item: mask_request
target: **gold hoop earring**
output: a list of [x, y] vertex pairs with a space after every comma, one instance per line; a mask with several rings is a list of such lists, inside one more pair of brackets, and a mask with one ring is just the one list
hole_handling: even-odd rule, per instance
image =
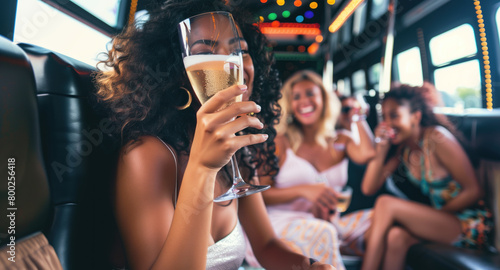
[[184, 110], [190, 106], [192, 102], [192, 96], [188, 89], [184, 88], [185, 87], [181, 87], [179, 88], [185, 91], [186, 91], [186, 92], [188, 96], [188, 100], [185, 105], [180, 106], [176, 106], [177, 109], [180, 110]]

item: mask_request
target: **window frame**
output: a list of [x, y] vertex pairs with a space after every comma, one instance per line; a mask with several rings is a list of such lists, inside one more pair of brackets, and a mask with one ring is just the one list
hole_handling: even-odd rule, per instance
[[419, 55], [420, 69], [422, 77], [422, 82], [426, 81], [425, 80], [424, 69], [423, 65], [425, 64], [422, 61], [422, 54], [421, 50], [419, 46], [412, 46], [410, 47], [400, 51], [399, 52], [394, 54], [393, 59], [393, 73], [397, 79], [397, 81], [401, 81], [400, 69], [398, 61], [398, 57], [401, 53], [409, 51], [409, 50], [418, 49]]
[[121, 1], [117, 17], [118, 17], [117, 24], [115, 27], [111, 26], [102, 20], [98, 18], [88, 11], [73, 2], [69, 0], [40, 0], [46, 3], [64, 13], [87, 25], [92, 28], [106, 35], [110, 36], [115, 35], [121, 32], [121, 31], [127, 23], [128, 15], [130, 11], [130, 5], [132, 0], [123, 0]]
[[[429, 38], [428, 44], [427, 44], [429, 48], [429, 54], [431, 61], [429, 62], [431, 66], [435, 68], [435, 69], [439, 69], [451, 65], [458, 64], [472, 59], [470, 58], [477, 58], [479, 52], [479, 48], [477, 42], [477, 38], [478, 38], [475, 31], [474, 26], [469, 23], [466, 22], [458, 25], [447, 30], [439, 34], [433, 36]], [[441, 63], [440, 63], [436, 65], [433, 63], [432, 54], [430, 46], [431, 41], [435, 38], [456, 28], [464, 26], [464, 25], [468, 25], [472, 28], [474, 36], [476, 48], [476, 52], [474, 54], [470, 54], [453, 60]], [[453, 64], [450, 63], [455, 63]]]

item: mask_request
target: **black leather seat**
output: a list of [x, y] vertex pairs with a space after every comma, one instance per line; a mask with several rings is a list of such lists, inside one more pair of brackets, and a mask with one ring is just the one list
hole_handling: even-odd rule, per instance
[[407, 257], [407, 262], [411, 267], [412, 269], [439, 270], [463, 270], [467, 269], [474, 270], [487, 270], [500, 269], [500, 256], [495, 253], [459, 248], [447, 245], [426, 243], [427, 244], [418, 244], [411, 247]]
[[111, 269], [108, 256], [111, 248], [110, 232], [114, 229], [110, 193], [116, 159], [116, 148], [111, 138], [105, 135], [113, 127], [98, 113], [93, 109], [92, 100], [96, 91], [91, 78], [94, 68], [84, 63], [40, 47], [27, 44], [19, 44], [29, 57], [33, 67], [35, 79], [40, 118], [40, 126], [43, 156], [51, 191], [51, 197], [54, 208], [54, 217], [48, 235], [49, 242], [53, 245], [64, 269]]
[[[17, 243], [22, 239], [33, 239], [34, 233], [46, 232], [49, 228], [51, 218], [50, 195], [48, 182], [43, 159], [39, 127], [39, 118], [34, 77], [28, 57], [20, 48], [0, 35], [0, 173], [1, 177], [0, 194], [0, 200], [3, 204], [0, 208], [0, 244], [3, 248], [13, 240]], [[16, 260], [21, 261], [20, 254], [23, 250], [18, 246]], [[13, 266], [4, 265], [0, 263], [0, 268]], [[2, 250], [2, 256], [6, 252]], [[8, 201], [13, 203], [8, 205]]]

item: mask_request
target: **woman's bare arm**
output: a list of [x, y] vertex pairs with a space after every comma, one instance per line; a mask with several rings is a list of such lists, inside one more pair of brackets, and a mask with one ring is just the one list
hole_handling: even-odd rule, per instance
[[481, 190], [472, 165], [467, 155], [455, 137], [447, 130], [443, 127], [436, 127], [431, 130], [428, 139], [430, 149], [435, 149], [433, 153], [442, 165], [457, 182], [461, 185], [462, 189], [460, 193], [446, 204], [441, 210], [451, 212], [455, 212], [463, 209], [475, 203], [481, 196]]
[[[122, 155], [119, 162], [116, 189], [116, 210], [120, 231], [126, 248], [128, 261], [132, 269], [153, 269], [159, 266], [164, 269], [180, 269], [188, 266], [193, 267], [205, 267], [212, 207], [210, 198], [213, 194], [213, 182], [208, 180], [215, 177], [212, 173], [199, 170], [187, 169], [184, 178], [195, 181], [185, 181], [181, 188], [174, 219], [173, 194], [174, 194], [176, 169], [172, 155], [159, 140], [153, 137], [143, 137], [141, 143]], [[190, 257], [182, 256], [183, 252], [190, 252]], [[212, 195], [206, 190], [211, 190]]]
[[359, 164], [364, 164], [375, 156], [375, 149], [373, 140], [373, 134], [371, 130], [366, 121], [360, 120], [361, 121], [354, 122], [353, 125], [356, 125], [359, 135], [359, 143], [356, 142], [351, 138], [347, 141], [346, 146], [346, 152], [350, 159]]
[[[198, 110], [196, 130], [190, 150], [197, 155], [190, 155], [183, 177], [175, 212], [173, 208], [172, 196], [175, 183], [175, 168], [172, 155], [158, 139], [151, 137], [143, 137], [143, 143], [123, 153], [119, 162], [116, 189], [116, 209], [119, 225], [132, 269], [203, 269], [206, 265], [206, 255], [210, 237], [215, 181], [217, 172], [226, 164], [237, 149], [251, 144], [264, 142], [268, 137], [258, 134], [235, 136], [237, 132], [247, 127], [262, 128], [262, 123], [255, 117], [245, 116], [251, 112], [259, 112], [260, 108], [253, 102], [238, 102], [225, 107], [230, 100], [246, 90], [246, 86], [233, 86], [216, 94]], [[234, 120], [237, 115], [246, 115]]]

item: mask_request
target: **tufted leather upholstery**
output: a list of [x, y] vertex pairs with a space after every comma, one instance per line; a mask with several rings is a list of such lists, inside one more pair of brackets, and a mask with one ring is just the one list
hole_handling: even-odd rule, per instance
[[116, 153], [114, 145], [110, 138], [105, 135], [113, 127], [93, 109], [92, 102], [95, 91], [92, 81], [92, 74], [94, 68], [71, 58], [50, 51], [40, 47], [27, 44], [19, 44], [31, 60], [35, 77], [40, 116], [40, 129], [45, 165], [50, 185], [52, 202], [54, 206], [54, 219], [47, 235], [50, 242], [54, 247], [64, 269], [110, 269], [108, 258], [110, 247], [110, 231], [113, 227], [111, 207], [110, 185], [115, 167]]
[[[0, 194], [0, 202], [2, 202], [0, 223], [0, 239], [3, 246], [5, 239], [14, 236], [17, 240], [31, 233], [47, 229], [50, 217], [50, 204], [49, 189], [43, 161], [38, 118], [39, 120], [38, 110], [35, 93], [35, 83], [30, 63], [25, 53], [17, 46], [10, 41], [0, 36], [0, 173], [1, 177]], [[15, 233], [11, 235], [7, 234], [7, 229], [10, 225], [10, 218], [5, 218], [7, 214], [8, 190], [7, 178], [8, 174], [7, 162], [8, 158], [15, 158], [15, 203], [12, 207], [16, 208], [15, 213], [14, 227]]]

